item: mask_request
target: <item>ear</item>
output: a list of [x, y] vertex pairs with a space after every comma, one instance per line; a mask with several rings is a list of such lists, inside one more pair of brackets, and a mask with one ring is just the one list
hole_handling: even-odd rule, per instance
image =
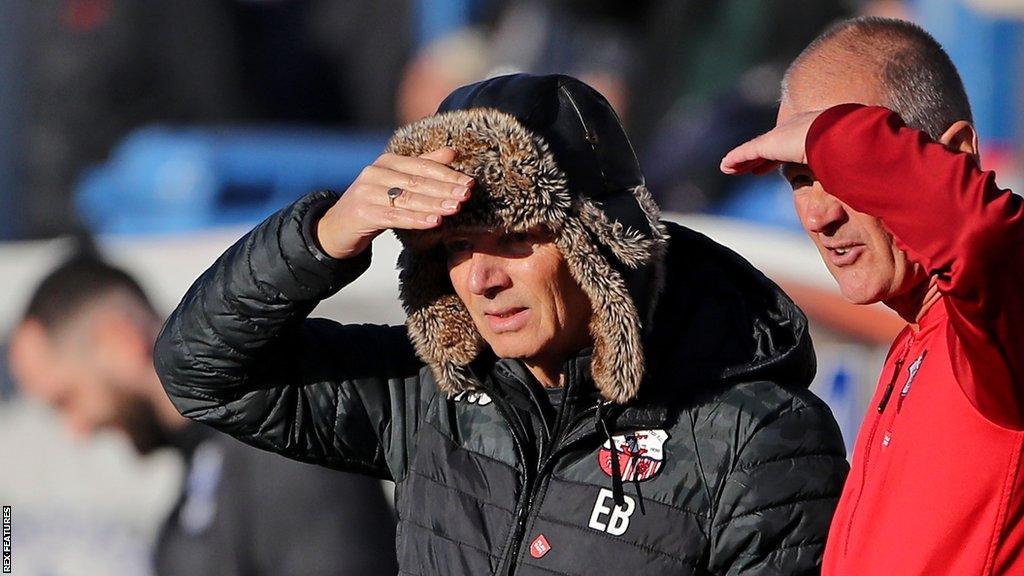
[[15, 380], [20, 385], [31, 384], [32, 380], [29, 376], [32, 365], [38, 365], [43, 359], [43, 352], [47, 346], [47, 336], [42, 325], [37, 320], [27, 319], [18, 324], [12, 332], [9, 340], [8, 351], [11, 370]]
[[980, 166], [980, 152], [977, 131], [971, 123], [965, 120], [958, 120], [951, 125], [942, 135], [938, 141], [949, 149], [953, 151], [966, 153], [973, 157], [976, 163]]
[[136, 372], [151, 366], [151, 361], [149, 342], [136, 322], [126, 315], [117, 313], [111, 313], [95, 319], [90, 330], [95, 348], [94, 353], [98, 355], [97, 360], [103, 364], [121, 370], [128, 370]]

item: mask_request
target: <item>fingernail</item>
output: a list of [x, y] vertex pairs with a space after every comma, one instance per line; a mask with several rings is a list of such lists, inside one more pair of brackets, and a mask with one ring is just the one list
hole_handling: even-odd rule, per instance
[[460, 180], [460, 181], [463, 185], [468, 187], [469, 186], [474, 182], [474, 178], [467, 176]]
[[426, 222], [432, 224], [437, 224], [440, 220], [440, 216], [436, 215], [428, 215], [425, 219]]
[[459, 202], [452, 200], [446, 200], [442, 202], [442, 208], [446, 210], [452, 210], [458, 207]]
[[469, 197], [470, 193], [470, 189], [467, 187], [457, 187], [454, 192], [455, 197], [461, 199], [465, 199]]

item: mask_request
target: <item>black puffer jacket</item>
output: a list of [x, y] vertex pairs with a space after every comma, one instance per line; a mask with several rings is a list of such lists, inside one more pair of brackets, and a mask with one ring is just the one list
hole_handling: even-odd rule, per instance
[[[305, 317], [315, 305], [355, 278], [369, 265], [369, 253], [347, 262], [332, 261], [312, 241], [313, 221], [336, 197], [324, 192], [309, 196], [268, 219], [230, 249], [195, 283], [163, 329], [156, 348], [156, 365], [169, 396], [183, 414], [258, 446], [296, 459], [395, 480], [400, 520], [397, 544], [402, 573], [420, 575], [817, 574], [829, 523], [847, 470], [840, 433], [827, 407], [806, 389], [815, 368], [805, 317], [776, 286], [734, 253], [691, 231], [670, 224], [665, 286], [646, 345], [647, 375], [638, 397], [622, 406], [601, 402], [590, 378], [588, 353], [572, 358], [565, 367], [566, 385], [557, 410], [519, 362], [481, 355], [471, 367], [479, 391], [449, 396], [439, 393], [434, 374], [416, 357], [404, 326], [342, 325]], [[604, 471], [615, 456], [624, 464], [621, 484]]]

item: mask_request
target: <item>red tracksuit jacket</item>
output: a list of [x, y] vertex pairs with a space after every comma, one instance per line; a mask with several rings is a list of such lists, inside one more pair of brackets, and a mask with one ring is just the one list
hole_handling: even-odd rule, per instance
[[883, 108], [843, 105], [827, 110], [813, 124], [807, 138], [808, 164], [827, 191], [855, 210], [879, 217], [908, 255], [938, 277], [941, 296], [916, 327], [908, 326], [893, 343], [857, 440], [851, 471], [828, 536], [823, 574], [845, 576], [1024, 574], [1024, 478], [1019, 470], [1024, 439], [1021, 409], [1024, 385], [1024, 200], [1011, 192], [997, 188], [993, 173], [980, 171], [968, 155], [949, 151], [920, 132], [905, 127], [897, 115]]

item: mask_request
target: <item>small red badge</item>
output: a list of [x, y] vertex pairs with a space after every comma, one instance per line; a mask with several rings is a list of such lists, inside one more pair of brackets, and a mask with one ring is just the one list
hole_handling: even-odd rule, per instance
[[551, 545], [543, 534], [540, 534], [534, 539], [530, 546], [530, 553], [532, 557], [537, 559], [541, 558], [551, 550]]

